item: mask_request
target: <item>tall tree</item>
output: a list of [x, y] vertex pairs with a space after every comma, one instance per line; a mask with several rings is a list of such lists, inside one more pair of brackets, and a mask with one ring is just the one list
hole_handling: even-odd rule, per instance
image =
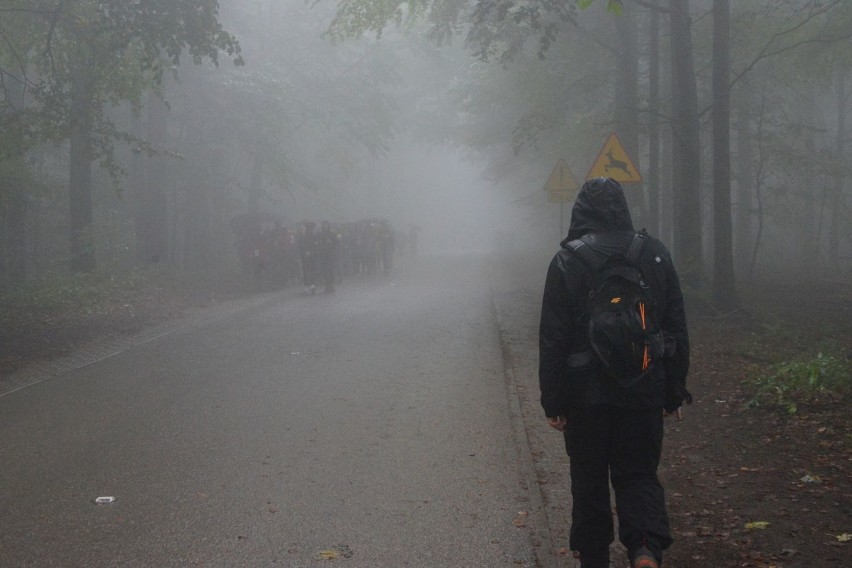
[[701, 285], [703, 263], [701, 201], [700, 193], [701, 167], [700, 129], [697, 98], [697, 91], [693, 57], [690, 7], [689, 0], [670, 0], [670, 34], [673, 153], [674, 251], [680, 264], [684, 282], [695, 289]]
[[834, 178], [834, 185], [832, 189], [831, 208], [831, 223], [828, 247], [828, 265], [832, 267], [838, 265], [841, 233], [844, 219], [848, 217], [847, 205], [844, 196], [844, 184], [846, 177], [845, 166], [846, 146], [847, 116], [849, 112], [849, 102], [847, 94], [847, 84], [846, 69], [838, 68], [835, 74], [836, 117], [837, 129], [835, 139], [836, 172]]
[[31, 196], [28, 189], [35, 185], [31, 170], [26, 160], [26, 152], [32, 144], [25, 105], [27, 84], [23, 74], [17, 76], [2, 72], [0, 78], [2, 101], [0, 108], [0, 284], [7, 283], [19, 284], [26, 279], [26, 264], [27, 221]]
[[713, 10], [713, 188], [714, 248], [713, 299], [719, 307], [727, 309], [737, 304], [734, 270], [731, 195], [730, 130], [730, 26], [729, 22], [730, 12], [729, 0], [714, 0]]
[[648, 223], [653, 234], [661, 235], [660, 212], [661, 189], [660, 164], [660, 114], [660, 14], [657, 9], [657, 0], [650, 0], [651, 8], [648, 12], [648, 105], [648, 173], [647, 177], [648, 213]]
[[69, 196], [70, 228], [69, 241], [71, 249], [70, 265], [72, 272], [92, 271], [95, 267], [95, 244], [92, 223], [93, 219], [92, 204], [92, 162], [95, 155], [93, 145], [95, 114], [94, 102], [95, 96], [95, 81], [94, 77], [95, 59], [91, 54], [79, 53], [72, 56], [70, 64], [70, 99], [69, 134], [70, 152], [68, 188]]
[[[636, 6], [631, 5], [626, 7], [614, 18], [618, 37], [616, 57], [616, 75], [614, 99], [614, 109], [616, 130], [627, 152], [641, 171], [640, 161], [639, 96], [639, 59], [640, 55], [637, 36], [639, 27]], [[638, 185], [627, 191], [628, 198], [639, 222], [647, 225], [648, 213], [642, 187]]]
[[207, 59], [217, 63], [220, 51], [226, 52], [240, 62], [239, 45], [235, 38], [223, 30], [218, 21], [218, 0], [151, 0], [144, 2], [128, 2], [124, 0], [83, 0], [78, 2], [19, 0], [4, 12], [13, 16], [14, 21], [32, 29], [41, 44], [37, 46], [31, 36], [26, 50], [10, 48], [34, 60], [27, 64], [38, 68], [41, 79], [36, 90], [42, 114], [52, 119], [55, 130], [48, 134], [57, 139], [69, 138], [71, 155], [68, 184], [70, 221], [71, 269], [75, 271], [92, 271], [95, 267], [95, 245], [92, 218], [92, 162], [97, 159], [115, 174], [119, 173], [113, 157], [113, 142], [119, 134], [105, 112], [106, 105], [124, 100], [137, 101], [149, 85], [159, 81], [168, 67], [177, 67], [184, 52], [188, 52], [195, 64]]
[[[157, 263], [167, 261], [169, 254], [168, 239], [169, 235], [168, 220], [167, 190], [169, 182], [167, 174], [168, 162], [171, 158], [160, 156], [148, 156], [142, 174], [141, 190], [137, 195], [135, 227], [136, 231], [136, 248], [137, 258], [143, 262]], [[146, 130], [146, 141], [159, 149], [167, 149], [169, 142], [168, 130], [169, 116], [169, 108], [155, 90], [150, 90], [145, 104]]]
[[734, 159], [734, 177], [736, 184], [736, 200], [733, 208], [735, 215], [734, 243], [735, 247], [735, 258], [738, 262], [736, 267], [743, 275], [749, 271], [749, 261], [754, 234], [753, 230], [755, 211], [754, 187], [756, 183], [753, 126], [753, 95], [748, 87], [749, 80], [739, 81], [738, 89], [734, 91], [736, 104], [735, 119], [736, 131]]

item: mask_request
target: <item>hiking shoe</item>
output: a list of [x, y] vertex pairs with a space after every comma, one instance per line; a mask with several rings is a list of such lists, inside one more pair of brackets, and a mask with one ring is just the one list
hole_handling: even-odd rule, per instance
[[635, 556], [631, 565], [632, 568], [659, 568], [659, 563], [653, 554], [647, 548], [643, 547], [637, 551]]
[[596, 553], [585, 553], [575, 554], [575, 558], [580, 559], [580, 568], [609, 568], [610, 564], [609, 559], [609, 549], [605, 551], [600, 551]]

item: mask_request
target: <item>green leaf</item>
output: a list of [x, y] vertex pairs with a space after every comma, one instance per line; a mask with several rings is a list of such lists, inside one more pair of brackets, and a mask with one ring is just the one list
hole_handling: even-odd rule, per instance
[[609, 0], [607, 8], [608, 12], [612, 13], [620, 17], [623, 13], [623, 5], [621, 0]]
[[744, 525], [747, 530], [762, 530], [767, 528], [771, 524], [766, 521], [756, 521], [754, 522], [749, 522]]

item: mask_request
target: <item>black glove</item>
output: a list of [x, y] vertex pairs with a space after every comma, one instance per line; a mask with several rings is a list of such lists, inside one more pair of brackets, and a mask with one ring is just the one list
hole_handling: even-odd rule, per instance
[[672, 413], [683, 405], [684, 401], [687, 405], [692, 404], [693, 400], [692, 396], [686, 388], [684, 384], [680, 383], [674, 384], [667, 384], [664, 402], [664, 410], [668, 413]]

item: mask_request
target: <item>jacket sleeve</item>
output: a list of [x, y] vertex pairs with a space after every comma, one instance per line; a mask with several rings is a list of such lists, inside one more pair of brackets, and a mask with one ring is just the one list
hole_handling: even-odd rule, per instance
[[663, 332], [675, 340], [675, 351], [663, 361], [666, 375], [664, 408], [668, 411], [673, 411], [682, 405], [684, 401], [691, 404], [692, 398], [686, 387], [686, 381], [690, 364], [690, 347], [684, 300], [678, 276], [668, 252], [665, 250], [666, 276], [666, 310], [660, 322]]
[[572, 270], [567, 251], [562, 251], [553, 258], [548, 269], [543, 295], [539, 331], [539, 383], [541, 394], [541, 404], [547, 417], [566, 415], [568, 391], [566, 383], [568, 379], [566, 366], [568, 354], [576, 349], [578, 321], [576, 282], [578, 275], [576, 265]]

